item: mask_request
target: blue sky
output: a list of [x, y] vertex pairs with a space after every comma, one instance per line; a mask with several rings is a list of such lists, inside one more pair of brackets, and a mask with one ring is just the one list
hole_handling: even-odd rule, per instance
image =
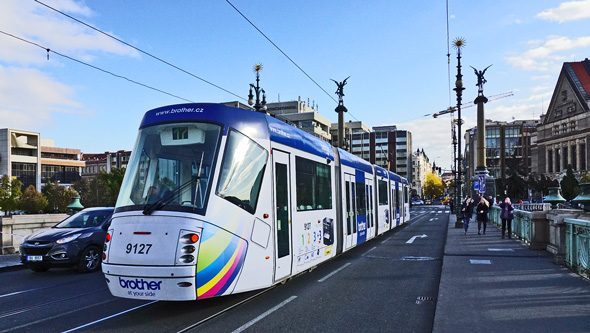
[[[121, 0], [1, 0], [0, 5], [0, 32], [10, 34], [116, 74], [189, 100], [200, 102], [223, 102], [247, 98], [248, 84], [254, 82], [253, 65], [262, 62], [261, 82], [269, 102], [301, 99], [317, 104], [320, 114], [337, 123], [335, 85], [330, 79], [341, 81], [350, 75], [343, 97], [349, 111], [344, 120], [360, 120], [371, 126], [394, 124], [413, 133], [413, 148], [423, 148], [431, 160], [447, 169], [452, 165], [451, 116], [435, 118], [426, 116], [456, 104], [455, 93], [449, 91], [446, 1], [261, 1], [229, 0], [328, 93], [318, 87], [245, 20], [228, 2], [221, 0], [185, 1]], [[514, 96], [491, 101], [486, 106], [486, 118], [503, 121], [537, 118], [546, 111], [563, 62], [582, 60], [590, 56], [590, 1], [507, 0], [485, 1], [449, 0], [449, 43], [459, 36], [467, 40], [462, 55], [465, 91], [462, 115], [466, 123], [464, 129], [475, 125], [476, 107], [467, 108], [477, 95], [476, 77], [469, 65], [481, 70], [493, 63], [486, 73], [485, 95], [489, 96], [512, 91]], [[159, 106], [185, 102], [180, 99], [139, 86], [51, 53], [48, 61], [46, 50], [0, 33], [0, 127], [37, 131], [44, 137], [54, 139], [57, 147], [78, 148], [87, 153], [132, 149], [143, 112]], [[231, 94], [205, 83], [101, 34], [43, 5], [53, 7], [225, 89]], [[451, 86], [456, 81], [456, 51], [451, 48]]]

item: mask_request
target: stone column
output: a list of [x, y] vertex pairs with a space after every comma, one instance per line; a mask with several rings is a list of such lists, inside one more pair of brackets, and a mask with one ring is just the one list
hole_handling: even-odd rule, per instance
[[575, 155], [576, 161], [576, 170], [582, 170], [580, 169], [581, 163], [581, 143], [579, 139], [577, 139], [575, 143], [576, 147], [576, 157]]
[[[571, 149], [574, 144], [575, 146], [575, 142], [568, 141], [567, 144], [567, 150], [568, 154], [567, 159], [567, 164], [572, 165], [572, 149]], [[566, 166], [567, 168], [567, 165]]]

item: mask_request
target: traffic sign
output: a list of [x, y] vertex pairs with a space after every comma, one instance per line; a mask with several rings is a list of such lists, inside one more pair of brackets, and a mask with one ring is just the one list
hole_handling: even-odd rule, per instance
[[486, 188], [485, 183], [485, 174], [483, 175], [479, 175], [479, 193], [485, 193]]

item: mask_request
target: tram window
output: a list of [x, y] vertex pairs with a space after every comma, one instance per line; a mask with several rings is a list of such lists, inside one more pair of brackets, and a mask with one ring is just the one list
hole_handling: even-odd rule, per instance
[[379, 196], [379, 205], [387, 205], [388, 203], [388, 197], [387, 184], [385, 181], [379, 180], [378, 184]]
[[356, 182], [356, 190], [357, 210], [357, 216], [366, 215], [366, 201], [365, 184]]
[[325, 209], [332, 209], [332, 204], [331, 170], [329, 166], [324, 164], [305, 159], [300, 157], [296, 157], [296, 183], [297, 211]]
[[[148, 204], [159, 202], [158, 209], [187, 211], [200, 210], [204, 209], [210, 184], [210, 179], [221, 133], [221, 129], [219, 125], [200, 122], [184, 123], [180, 127], [188, 131], [186, 135], [179, 136], [177, 140], [162, 141], [162, 137], [170, 137], [178, 124], [166, 124], [151, 126], [141, 129], [128, 165], [117, 203], [117, 209], [130, 210], [144, 207]], [[187, 134], [192, 141], [185, 140]]]
[[244, 135], [232, 129], [228, 135], [227, 143], [222, 162], [216, 194], [245, 210], [253, 214], [255, 211], [260, 192], [264, 172], [268, 158], [268, 152], [259, 145]]

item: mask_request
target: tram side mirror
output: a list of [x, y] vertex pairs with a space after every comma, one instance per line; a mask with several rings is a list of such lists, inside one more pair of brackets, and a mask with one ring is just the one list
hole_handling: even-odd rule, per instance
[[177, 145], [196, 144], [205, 143], [205, 132], [201, 129], [194, 126], [186, 125], [181, 125], [179, 126], [173, 126], [163, 129], [160, 133], [161, 145], [164, 146]]

